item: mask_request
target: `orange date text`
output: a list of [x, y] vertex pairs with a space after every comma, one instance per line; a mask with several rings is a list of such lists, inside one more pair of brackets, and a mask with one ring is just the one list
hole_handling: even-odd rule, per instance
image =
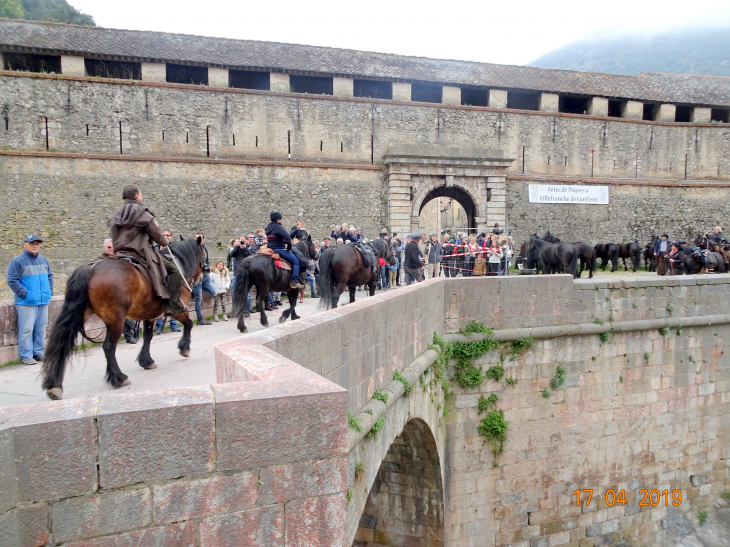
[[[666, 490], [660, 491], [656, 489], [648, 490], [642, 488], [639, 492], [639, 506], [649, 506], [656, 507], [662, 504], [667, 506], [671, 503], [675, 507], [680, 505], [682, 501], [682, 494], [680, 490]], [[627, 504], [625, 492], [623, 489], [618, 490], [610, 489], [606, 491], [604, 499], [607, 506], [612, 507], [617, 504], [624, 506]], [[586, 507], [590, 505], [594, 493], [593, 489], [578, 489], [573, 494], [576, 501], [576, 505], [580, 506], [582, 502]]]

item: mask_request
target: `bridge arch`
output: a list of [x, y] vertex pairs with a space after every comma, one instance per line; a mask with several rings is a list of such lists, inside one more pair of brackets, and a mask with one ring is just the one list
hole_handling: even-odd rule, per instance
[[394, 439], [380, 465], [366, 500], [352, 547], [364, 547], [370, 543], [384, 546], [417, 545], [444, 546], [444, 484], [438, 447], [433, 433], [425, 421], [416, 418], [408, 421], [399, 435]]

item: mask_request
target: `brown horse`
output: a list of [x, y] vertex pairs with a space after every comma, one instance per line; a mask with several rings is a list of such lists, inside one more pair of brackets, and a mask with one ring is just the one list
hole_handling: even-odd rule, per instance
[[[106, 326], [106, 337], [103, 343], [103, 349], [107, 360], [106, 379], [114, 388], [130, 385], [129, 379], [119, 368], [115, 355], [116, 347], [122, 333], [125, 318], [144, 321], [144, 342], [137, 360], [143, 368], [149, 370], [156, 367], [149, 350], [153, 332], [153, 321], [164, 314], [163, 300], [154, 294], [151, 284], [143, 274], [128, 261], [117, 258], [106, 258], [97, 262], [77, 268], [68, 279], [63, 307], [51, 333], [42, 370], [43, 380], [42, 385], [50, 399], [59, 400], [62, 395], [62, 385], [67, 362], [74, 350], [78, 333], [89, 340], [84, 330], [84, 324], [95, 313]], [[200, 274], [205, 254], [202, 242], [199, 238], [170, 243], [169, 248], [176, 258], [189, 285]], [[193, 325], [188, 312], [172, 316], [184, 325], [183, 335], [178, 345], [181, 355], [188, 358], [190, 350], [190, 333]], [[183, 303], [190, 300], [190, 291], [183, 287]]]
[[353, 245], [339, 245], [325, 250], [320, 256], [320, 300], [319, 307], [324, 309], [337, 308], [340, 296], [347, 287], [350, 294], [350, 303], [354, 303], [356, 287], [362, 285], [368, 285], [370, 296], [374, 296], [378, 269], [377, 259], [382, 258], [390, 265], [395, 264], [395, 256], [387, 239], [376, 239], [369, 242], [374, 251], [376, 264], [371, 267], [365, 265], [361, 254]]

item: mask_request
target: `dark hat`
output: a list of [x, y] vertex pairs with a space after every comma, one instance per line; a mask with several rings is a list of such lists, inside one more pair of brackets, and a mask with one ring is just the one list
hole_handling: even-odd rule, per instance
[[431, 236], [432, 237], [437, 237], [437, 234], [436, 233], [432, 233]]
[[281, 214], [278, 211], [272, 210], [270, 212], [270, 218], [272, 222], [277, 220], [281, 220], [283, 218]]
[[322, 240], [325, 241], [330, 240], [330, 237], [326, 237]]
[[659, 237], [664, 237], [668, 238], [669, 236], [667, 234], [663, 234]]
[[36, 241], [43, 243], [43, 239], [37, 236], [33, 235], [28, 235], [24, 240], [25, 243], [28, 243]]

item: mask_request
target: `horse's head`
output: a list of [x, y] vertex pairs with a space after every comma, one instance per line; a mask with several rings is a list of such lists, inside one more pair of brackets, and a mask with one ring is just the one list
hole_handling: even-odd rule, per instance
[[395, 255], [391, 247], [385, 239], [377, 239], [370, 242], [373, 247], [374, 247], [378, 254], [378, 258], [382, 258], [390, 265], [395, 265], [396, 259]]
[[177, 242], [175, 241], [170, 243], [169, 248], [176, 258], [184, 276], [188, 281], [196, 279], [201, 274], [205, 257], [205, 249], [203, 245], [202, 237], [186, 239], [181, 237], [181, 241]]

